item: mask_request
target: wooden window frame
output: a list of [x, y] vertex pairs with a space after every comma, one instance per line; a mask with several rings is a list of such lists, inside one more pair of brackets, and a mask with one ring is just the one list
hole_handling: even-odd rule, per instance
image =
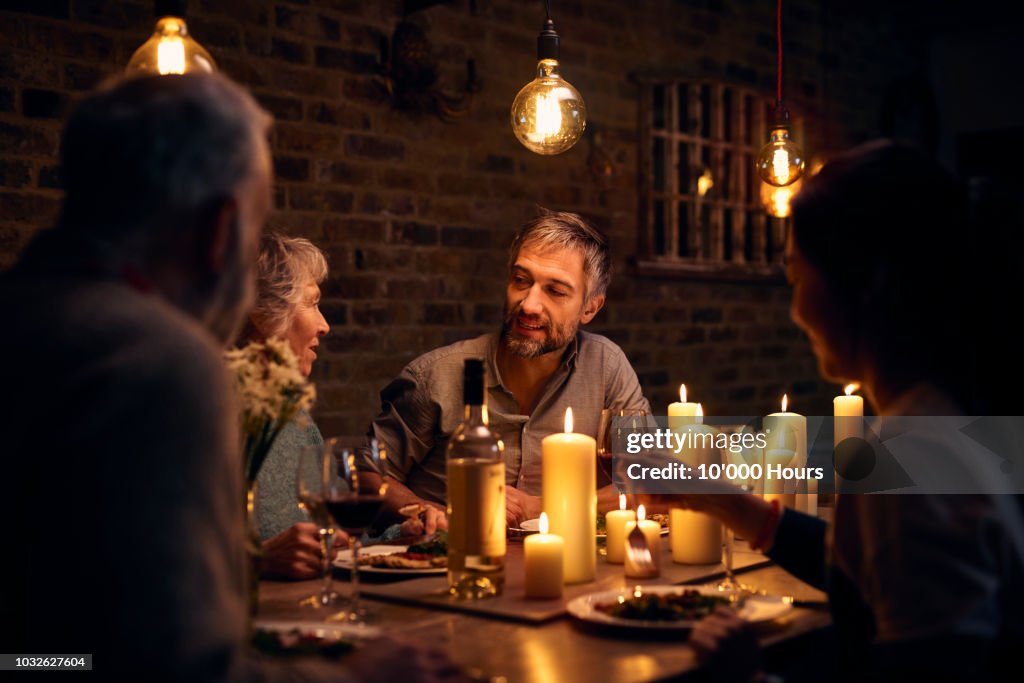
[[[636, 271], [640, 275], [758, 281], [783, 279], [783, 247], [790, 220], [770, 217], [766, 213], [760, 199], [760, 183], [752, 162], [767, 139], [774, 101], [751, 88], [702, 78], [638, 78], [641, 89], [640, 114], [640, 230]], [[697, 179], [707, 167], [716, 185], [703, 197], [697, 191]], [[802, 139], [802, 120], [794, 115], [791, 129], [796, 139]], [[655, 169], [655, 144], [661, 144], [662, 168]], [[661, 125], [657, 125], [655, 99], [660, 93], [661, 99]], [[682, 150], [685, 150], [685, 177], [681, 177]], [[684, 221], [680, 224], [680, 212], [687, 212]], [[726, 98], [732, 98], [732, 106], [727, 107]], [[732, 114], [726, 121], [727, 108]], [[660, 207], [661, 219], [655, 217]]]

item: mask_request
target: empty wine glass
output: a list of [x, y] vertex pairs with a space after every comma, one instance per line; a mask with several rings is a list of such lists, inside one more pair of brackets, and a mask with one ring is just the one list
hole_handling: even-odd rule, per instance
[[[734, 547], [735, 535], [731, 528], [724, 524], [722, 526], [723, 534], [725, 577], [715, 585], [718, 591], [725, 594], [731, 599], [738, 599], [743, 596], [755, 593], [756, 589], [736, 579], [734, 573]], [[729, 447], [723, 450], [725, 461], [722, 468], [723, 476], [732, 484], [740, 489], [744, 495], [749, 495], [752, 490], [751, 466], [744, 455], [744, 450], [735, 451]], [[747, 429], [741, 427], [735, 430], [743, 434]]]
[[324, 443], [324, 452], [331, 457], [332, 470], [324, 489], [324, 501], [328, 511], [339, 527], [350, 535], [352, 588], [348, 607], [330, 617], [328, 621], [343, 621], [351, 623], [364, 623], [368, 617], [367, 612], [360, 602], [359, 575], [359, 555], [362, 534], [372, 524], [383, 504], [386, 486], [383, 480], [382, 453], [374, 439], [369, 448], [358, 454], [355, 447], [343, 444], [339, 439], [333, 438]]
[[324, 489], [328, 478], [332, 473], [333, 460], [321, 444], [304, 446], [299, 458], [296, 480], [296, 489], [298, 505], [318, 528], [321, 542], [323, 582], [320, 592], [309, 596], [300, 601], [300, 605], [319, 608], [333, 604], [340, 598], [332, 589], [331, 550], [333, 546], [335, 527], [334, 521], [327, 511], [324, 501]]

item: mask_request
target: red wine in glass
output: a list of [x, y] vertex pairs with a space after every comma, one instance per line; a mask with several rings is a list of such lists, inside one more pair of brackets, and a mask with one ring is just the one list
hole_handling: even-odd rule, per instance
[[351, 533], [360, 534], [374, 521], [383, 504], [383, 495], [360, 493], [326, 500], [325, 503], [328, 510], [339, 526], [347, 532]]

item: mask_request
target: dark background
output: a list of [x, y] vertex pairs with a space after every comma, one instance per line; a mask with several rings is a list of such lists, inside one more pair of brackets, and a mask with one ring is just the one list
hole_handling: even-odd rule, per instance
[[[509, 107], [518, 89], [534, 76], [535, 39], [543, 19], [543, 2], [515, 0], [460, 0], [438, 3], [401, 1], [262, 2], [191, 0], [188, 27], [225, 73], [248, 86], [277, 119], [273, 140], [277, 178], [271, 227], [312, 239], [328, 253], [331, 269], [322, 307], [332, 329], [314, 372], [320, 396], [316, 417], [324, 433], [360, 433], [379, 405], [377, 392], [408, 360], [436, 346], [495, 328], [501, 317], [506, 247], [514, 229], [539, 206], [583, 213], [610, 233], [617, 268], [607, 307], [590, 327], [623, 346], [658, 413], [683, 381], [713, 414], [750, 414], [774, 411], [784, 390], [798, 413], [828, 415], [837, 389], [819, 380], [809, 346], [788, 318], [789, 291], [784, 284], [650, 278], [630, 272], [638, 242], [638, 89], [629, 74], [663, 68], [698, 78], [753, 86], [772, 96], [775, 76], [775, 2], [740, 0], [554, 0], [551, 11], [562, 40], [562, 73], [585, 96], [590, 130], [576, 147], [559, 157], [538, 157], [518, 145], [509, 128]], [[968, 175], [1019, 176], [1024, 153], [1024, 100], [1021, 96], [1020, 16], [996, 2], [818, 2], [788, 0], [784, 4], [785, 90], [790, 106], [804, 118], [807, 156], [819, 156], [883, 134], [913, 139]], [[53, 224], [61, 196], [56, 156], [61, 124], [75, 100], [107, 76], [117, 74], [152, 31], [152, 3], [131, 1], [3, 0], [0, 14], [0, 269], [10, 266], [33, 233]], [[414, 98], [413, 110], [395, 109], [387, 86], [386, 45], [405, 11], [431, 43], [425, 56], [437, 64], [436, 89], [450, 99], [461, 95], [472, 59], [480, 87], [466, 116], [445, 122]], [[594, 159], [611, 160], [613, 175], [603, 181], [594, 171]]]

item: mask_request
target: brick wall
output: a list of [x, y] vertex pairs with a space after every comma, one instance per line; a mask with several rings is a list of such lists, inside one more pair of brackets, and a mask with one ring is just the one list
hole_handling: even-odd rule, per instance
[[[517, 0], [460, 0], [414, 14], [433, 44], [443, 90], [455, 95], [465, 79], [466, 59], [473, 58], [482, 87], [469, 117], [453, 122], [393, 109], [378, 70], [379, 45], [400, 19], [402, 2], [190, 0], [189, 26], [223, 71], [248, 86], [278, 121], [272, 138], [277, 176], [272, 227], [314, 239], [329, 255], [332, 276], [324, 289], [324, 313], [333, 327], [314, 373], [321, 394], [316, 416], [325, 433], [360, 433], [378, 406], [377, 392], [410, 358], [439, 345], [495, 328], [500, 319], [505, 248], [514, 229], [539, 206], [581, 212], [609, 231], [617, 270], [607, 306], [591, 327], [623, 346], [654, 405], [664, 407], [683, 380], [714, 414], [751, 414], [773, 410], [784, 389], [794, 397], [796, 410], [827, 415], [834, 389], [817, 380], [814, 361], [800, 332], [788, 321], [786, 286], [641, 278], [629, 272], [637, 241], [637, 91], [628, 74], [646, 68], [678, 68], [690, 74], [754, 85], [771, 94], [774, 82], [774, 3], [737, 0], [555, 1], [552, 9], [563, 43], [563, 73], [586, 97], [591, 129], [602, 134], [597, 150], [590, 134], [571, 151], [554, 158], [535, 156], [517, 144], [508, 126], [508, 106], [535, 69], [534, 42], [543, 17], [542, 3]], [[0, 269], [9, 266], [33, 233], [54, 223], [61, 195], [56, 153], [61, 122], [75, 100], [104, 77], [117, 73], [152, 30], [151, 4], [126, 0], [11, 0], [0, 11]], [[884, 16], [823, 15], [818, 2], [786, 2], [786, 87], [793, 104], [806, 114], [808, 151], [835, 148], [875, 135], [879, 93], [909, 65], [911, 46], [889, 27]], [[601, 182], [590, 169], [596, 153], [614, 162], [614, 176]]]

